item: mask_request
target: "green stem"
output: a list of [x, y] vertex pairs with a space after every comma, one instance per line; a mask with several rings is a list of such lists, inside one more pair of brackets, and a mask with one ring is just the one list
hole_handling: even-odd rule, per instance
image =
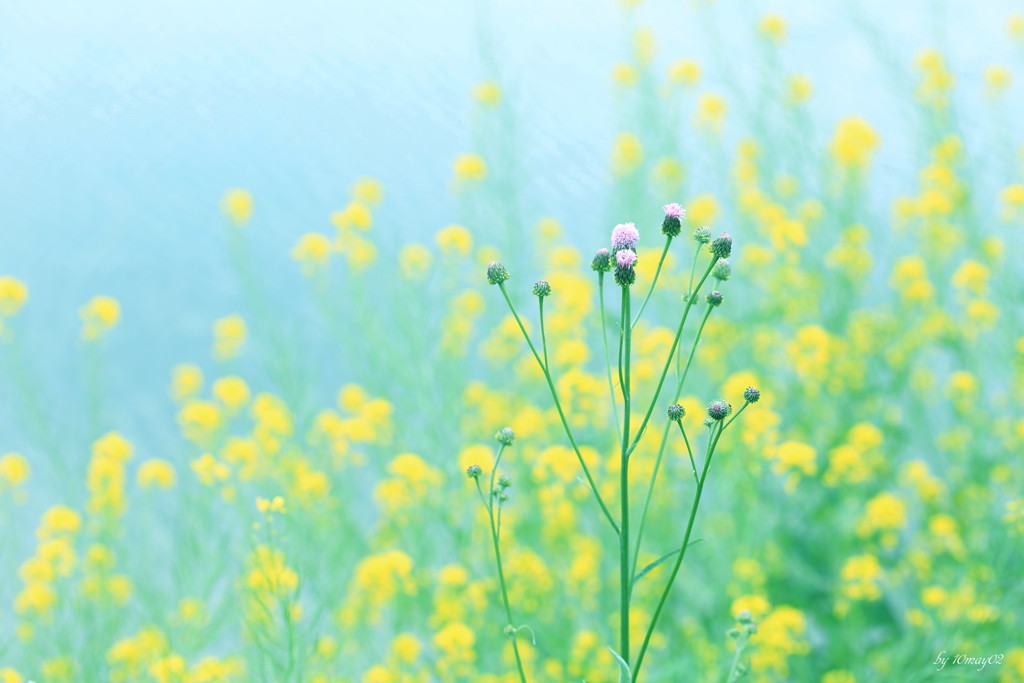
[[628, 663], [630, 655], [629, 605], [631, 596], [632, 578], [630, 561], [629, 534], [628, 462], [629, 450], [631, 394], [630, 379], [630, 369], [632, 326], [630, 322], [630, 290], [628, 286], [622, 286], [622, 314], [621, 323], [623, 327], [624, 345], [624, 358], [623, 369], [624, 383], [622, 387], [623, 403], [623, 428], [620, 459], [620, 492], [621, 512], [620, 519], [621, 529], [619, 537], [620, 555], [620, 655]]
[[620, 534], [618, 525], [615, 521], [602, 498], [594, 480], [576, 442], [558, 397], [550, 372], [540, 357], [521, 320], [502, 282], [498, 285], [536, 361], [541, 367], [564, 429], [583, 470], [588, 483], [602, 511], [616, 534]]
[[675, 354], [689, 312], [697, 298], [696, 293], [706, 280], [719, 257], [715, 255], [711, 260], [704, 274], [693, 292], [687, 294], [687, 302], [668, 356], [663, 369], [655, 392], [649, 407], [632, 443], [627, 454], [631, 454], [641, 439], [659, 398], [661, 390]]
[[633, 683], [636, 683], [639, 671], [651, 637], [654, 631], [659, 617], [683, 562], [687, 548], [709, 468], [714, 453], [722, 434], [743, 411], [749, 403], [745, 402], [730, 420], [720, 424], [716, 431], [714, 425], [710, 436], [701, 475], [698, 483], [687, 526], [677, 559], [656, 608], [639, 653], [636, 665], [633, 670]]
[[[611, 369], [610, 356], [607, 337], [607, 332], [606, 313], [604, 299], [603, 285], [605, 272], [599, 270], [598, 275], [599, 297], [602, 336], [604, 348], [606, 364], [606, 372], [609, 391], [612, 407], [613, 416], [618, 410], [615, 395]], [[618, 422], [613, 420], [616, 429], [617, 437], [621, 440], [621, 427]]]
[[[666, 447], [671, 423], [666, 423], [662, 436], [640, 518], [635, 544], [633, 571], [635, 575], [641, 544], [650, 503], [652, 499], [653, 492]], [[686, 365], [678, 381], [673, 397], [673, 401], [678, 401], [703, 330], [709, 316], [714, 307], [709, 305], [699, 327], [689, 354]], [[688, 450], [691, 448], [684, 430], [683, 435]], [[690, 455], [691, 464], [693, 464], [692, 451]], [[697, 478], [694, 464], [694, 477]]]
[[632, 320], [631, 327], [635, 327], [648, 303], [656, 286], [661, 270], [672, 240], [672, 236], [667, 236], [666, 241], [657, 266], [655, 274], [647, 293], [634, 319]]
[[538, 297], [539, 307], [539, 315], [542, 343], [544, 364], [545, 368], [549, 368], [548, 354], [544, 321], [544, 297]]
[[[698, 247], [694, 251], [694, 256], [692, 261], [691, 270], [688, 286], [688, 292], [693, 292], [693, 282], [695, 277], [697, 264], [700, 252], [699, 244]], [[677, 375], [682, 374], [681, 365], [681, 356], [677, 356]]]
[[[488, 514], [493, 547], [497, 566], [500, 589], [508, 627], [512, 629], [510, 633], [518, 672], [521, 683], [527, 683], [520, 653], [518, 649], [517, 638], [509, 601], [507, 587], [504, 575], [500, 547], [500, 528], [494, 514], [494, 483], [497, 470], [504, 448], [504, 443], [499, 447], [490, 479], [490, 491], [485, 503]], [[479, 479], [476, 479], [476, 485], [482, 499], [485, 499], [480, 488]], [[501, 504], [499, 501], [499, 516]]]

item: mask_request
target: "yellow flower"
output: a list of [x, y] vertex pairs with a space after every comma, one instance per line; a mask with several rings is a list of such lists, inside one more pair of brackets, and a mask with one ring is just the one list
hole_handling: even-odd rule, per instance
[[787, 28], [784, 18], [779, 15], [773, 14], [762, 16], [758, 26], [758, 31], [770, 41], [777, 44], [782, 42], [786, 36]]
[[451, 655], [453, 654], [460, 655], [471, 651], [475, 643], [475, 634], [468, 626], [462, 623], [456, 622], [447, 625], [434, 635], [434, 644], [445, 654]]
[[656, 40], [654, 34], [650, 29], [641, 28], [636, 30], [633, 36], [633, 55], [636, 62], [642, 65], [649, 64], [654, 58], [656, 54]]
[[1024, 184], [1020, 183], [1010, 185], [1003, 189], [1000, 195], [1002, 205], [1001, 217], [1007, 221], [1024, 219]]
[[265, 515], [272, 513], [277, 513], [284, 514], [287, 512], [284, 499], [282, 496], [275, 496], [273, 499], [257, 498], [256, 504], [258, 511]]
[[250, 391], [248, 385], [242, 378], [235, 376], [229, 376], [217, 380], [213, 383], [212, 390], [214, 396], [223, 403], [228, 410], [233, 412], [246, 404], [250, 398]]
[[0, 669], [0, 683], [23, 683], [23, 678], [13, 669], [5, 667], [5, 668]]
[[618, 86], [627, 87], [635, 85], [638, 79], [638, 74], [632, 65], [623, 62], [619, 62], [613, 65], [611, 74], [613, 82]]
[[714, 195], [706, 193], [698, 196], [691, 200], [687, 205], [687, 216], [690, 223], [696, 226], [706, 226], [714, 223], [717, 219], [719, 215], [719, 205]]
[[501, 103], [502, 93], [500, 86], [496, 81], [485, 81], [474, 86], [472, 93], [475, 100], [482, 105], [490, 107], [496, 107]]
[[302, 235], [291, 251], [292, 258], [300, 264], [304, 274], [311, 274], [327, 265], [329, 261], [332, 247], [331, 240], [325, 235], [318, 233], [307, 233]]
[[82, 337], [87, 340], [95, 339], [118, 324], [120, 317], [120, 306], [117, 300], [108, 296], [96, 296], [79, 309], [79, 316], [83, 322]]
[[11, 488], [19, 486], [29, 479], [31, 473], [31, 469], [26, 459], [18, 453], [11, 452], [0, 457], [0, 490], [3, 489], [5, 480]]
[[989, 269], [982, 264], [974, 260], [968, 259], [962, 263], [960, 267], [954, 273], [952, 277], [952, 283], [957, 289], [964, 290], [982, 297], [988, 290]]
[[253, 209], [253, 200], [251, 194], [246, 190], [234, 188], [228, 191], [221, 200], [220, 206], [222, 213], [238, 226], [243, 226], [250, 220]]
[[641, 166], [644, 156], [643, 147], [638, 136], [630, 132], [620, 132], [617, 136], [611, 153], [611, 168], [616, 175], [623, 176], [631, 174]]
[[384, 195], [384, 190], [380, 181], [375, 178], [366, 176], [356, 181], [352, 188], [352, 197], [355, 202], [372, 207], [380, 204]]
[[786, 99], [791, 103], [796, 105], [805, 103], [813, 94], [813, 82], [805, 75], [796, 74], [789, 77], [787, 81], [787, 92]]
[[831, 152], [840, 165], [850, 168], [861, 168], [868, 165], [875, 150], [879, 144], [879, 136], [865, 119], [853, 117], [840, 120], [831, 144]]
[[161, 459], [150, 459], [141, 464], [137, 473], [137, 480], [140, 487], [145, 488], [151, 488], [156, 487], [164, 489], [168, 489], [174, 486], [176, 479], [176, 475], [173, 465], [168, 461]]
[[1014, 40], [1020, 41], [1024, 41], [1024, 14], [1014, 14], [1007, 20], [1007, 31]]
[[201, 390], [204, 379], [203, 374], [201, 369], [195, 365], [191, 364], [182, 364], [174, 367], [172, 371], [171, 389], [170, 392], [172, 397], [178, 401], [194, 396]]
[[479, 182], [485, 178], [487, 173], [487, 166], [484, 160], [479, 154], [471, 153], [458, 155], [453, 162], [453, 167], [455, 182], [457, 187], [461, 187], [467, 184]]
[[698, 62], [692, 59], [681, 59], [672, 63], [669, 67], [668, 74], [668, 78], [671, 83], [684, 86], [693, 86], [698, 83], [701, 77], [701, 68]]
[[720, 132], [724, 124], [724, 120], [727, 109], [727, 104], [724, 98], [719, 95], [712, 93], [705, 93], [700, 96], [697, 105], [697, 112], [695, 118], [695, 125], [705, 128], [710, 131], [716, 133]]
[[21, 309], [28, 297], [28, 287], [20, 280], [11, 276], [0, 276], [0, 317], [10, 317], [16, 315]]
[[368, 205], [359, 201], [352, 201], [342, 210], [333, 212], [330, 216], [330, 221], [339, 230], [339, 234], [344, 238], [348, 238], [347, 232], [353, 227], [365, 232], [369, 230], [373, 224], [373, 215]]
[[429, 272], [432, 259], [432, 255], [429, 249], [425, 246], [421, 244], [409, 244], [404, 246], [400, 251], [398, 257], [402, 277], [409, 280], [424, 280]]
[[218, 360], [227, 360], [238, 356], [247, 338], [247, 326], [241, 315], [233, 314], [216, 320], [213, 324], [214, 345], [213, 352], [214, 358]]
[[421, 643], [413, 634], [407, 633], [401, 633], [394, 638], [392, 645], [392, 650], [401, 662], [407, 664], [411, 664], [415, 662], [418, 657], [421, 650]]
[[986, 91], [990, 97], [996, 97], [1004, 93], [1009, 86], [1012, 80], [1012, 73], [1005, 67], [994, 65], [987, 67], [985, 73]]
[[468, 255], [472, 249], [473, 242], [471, 233], [464, 227], [457, 225], [450, 225], [438, 231], [435, 235], [435, 242], [443, 253], [454, 254], [458, 254], [464, 256]]

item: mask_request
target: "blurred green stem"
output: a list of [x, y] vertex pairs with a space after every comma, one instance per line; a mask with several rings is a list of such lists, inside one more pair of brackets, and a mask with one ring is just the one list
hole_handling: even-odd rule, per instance
[[[491, 474], [488, 494], [486, 498], [480, 488], [479, 478], [475, 479], [477, 490], [488, 513], [491, 535], [498, 573], [501, 595], [506, 617], [506, 632], [511, 639], [518, 672], [521, 683], [527, 682], [517, 642], [516, 630], [513, 621], [503, 567], [500, 549], [500, 522], [496, 520], [494, 512], [494, 487], [499, 464], [506, 444], [500, 444], [497, 452]], [[499, 501], [499, 521], [500, 516], [501, 502]]]

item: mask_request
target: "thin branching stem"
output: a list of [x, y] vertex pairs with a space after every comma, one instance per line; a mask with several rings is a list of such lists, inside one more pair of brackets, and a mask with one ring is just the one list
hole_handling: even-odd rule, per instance
[[716, 254], [711, 260], [705, 272], [694, 290], [687, 294], [687, 302], [669, 353], [659, 379], [658, 384], [649, 406], [630, 447], [627, 456], [634, 450], [642, 437], [659, 398], [666, 377], [672, 363], [672, 359], [676, 352], [685, 323], [689, 312], [697, 299], [697, 293], [710, 274], [713, 267], [719, 258]]
[[642, 315], [653, 293], [673, 238], [670, 234], [666, 239], [665, 245], [661, 254], [653, 279], [646, 295], [636, 315], [632, 320], [631, 327], [635, 327]]
[[535, 359], [542, 370], [565, 432], [581, 465], [588, 484], [606, 518], [611, 525], [616, 534], [620, 533], [619, 527], [610, 512], [601, 495], [590, 471], [578, 447], [559, 399], [550, 372], [544, 363], [531, 339], [506, 290], [503, 282], [498, 285]]
[[[654, 466], [644, 502], [637, 530], [634, 554], [633, 571], [635, 575], [643, 535], [650, 504], [669, 436], [670, 423], [666, 423], [661, 439]], [[710, 314], [714, 307], [708, 305], [693, 342], [685, 368], [679, 378], [673, 396], [673, 401], [678, 401], [699, 342], [702, 332]], [[689, 451], [690, 446], [684, 431], [683, 435]], [[696, 481], [696, 466], [694, 466], [694, 476]], [[692, 463], [693, 457], [691, 452], [690, 457]]]

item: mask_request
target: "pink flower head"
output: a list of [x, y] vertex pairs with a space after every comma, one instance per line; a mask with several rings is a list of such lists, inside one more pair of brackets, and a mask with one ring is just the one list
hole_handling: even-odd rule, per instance
[[637, 262], [637, 256], [635, 252], [630, 249], [624, 249], [616, 252], [616, 263], [621, 268], [630, 268]]
[[611, 239], [612, 251], [615, 252], [625, 249], [634, 249], [639, 240], [639, 233], [632, 222], [618, 225], [613, 229]]
[[666, 217], [673, 218], [685, 219], [686, 213], [685, 209], [679, 203], [670, 203], [663, 207]]

